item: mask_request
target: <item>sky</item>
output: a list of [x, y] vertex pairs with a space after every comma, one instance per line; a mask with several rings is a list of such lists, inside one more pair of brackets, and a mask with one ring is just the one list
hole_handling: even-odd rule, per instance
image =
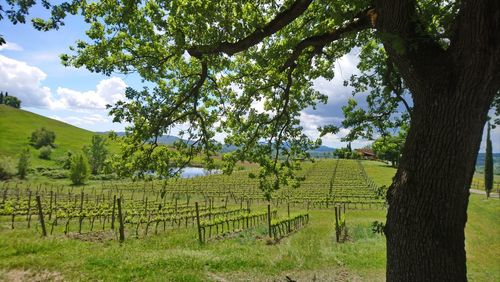
[[[79, 17], [73, 16], [65, 20], [65, 25], [56, 31], [42, 32], [36, 31], [30, 24], [14, 25], [5, 20], [0, 21], [0, 33], [8, 43], [0, 47], [0, 90], [17, 97], [22, 101], [22, 109], [65, 122], [91, 131], [100, 132], [112, 130], [124, 132], [125, 124], [113, 123], [105, 108], [105, 104], [111, 104], [124, 98], [125, 87], [143, 88], [140, 77], [132, 75], [113, 74], [109, 76], [91, 72], [83, 68], [65, 67], [60, 63], [59, 55], [72, 52], [68, 49], [79, 39], [86, 39], [86, 25]], [[301, 121], [305, 134], [312, 138], [318, 138], [317, 128], [332, 123], [339, 125], [343, 118], [341, 108], [351, 96], [352, 88], [342, 86], [343, 82], [356, 72], [357, 53], [354, 51], [335, 62], [335, 77], [331, 82], [321, 78], [314, 81], [314, 88], [330, 97], [327, 105], [318, 105], [316, 110], [307, 109], [302, 112]], [[346, 143], [339, 140], [347, 133], [347, 129], [341, 129], [339, 133], [323, 137], [323, 145], [338, 148], [345, 147]], [[500, 126], [492, 132], [493, 150], [500, 153]], [[35, 8], [31, 12], [30, 17], [46, 16], [44, 9]], [[370, 140], [360, 140], [352, 143], [354, 149], [370, 144]], [[484, 151], [485, 145], [484, 135], [480, 151]]]

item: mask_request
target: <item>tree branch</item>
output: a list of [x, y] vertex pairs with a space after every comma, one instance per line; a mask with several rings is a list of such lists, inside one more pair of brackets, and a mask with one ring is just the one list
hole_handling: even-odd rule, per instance
[[277, 14], [276, 17], [263, 27], [256, 30], [246, 37], [234, 43], [228, 42], [224, 42], [213, 45], [207, 45], [193, 46], [187, 50], [191, 56], [199, 58], [204, 55], [220, 53], [226, 53], [228, 56], [245, 50], [257, 44], [267, 37], [277, 32], [292, 22], [306, 11], [312, 0], [296, 0], [291, 6], [280, 13]]
[[284, 64], [281, 70], [283, 71], [293, 65], [305, 49], [310, 47], [314, 47], [313, 54], [319, 54], [326, 45], [336, 40], [340, 39], [343, 34], [350, 32], [354, 32], [373, 27], [376, 21], [377, 16], [375, 10], [371, 7], [370, 7], [356, 14], [352, 19], [342, 26], [332, 31], [319, 35], [312, 36], [304, 39], [295, 46], [291, 56]]
[[402, 76], [414, 95], [417, 93], [418, 85], [418, 81], [430, 79], [434, 79], [439, 75], [448, 75], [447, 68], [450, 62], [450, 57], [437, 41], [426, 33], [425, 28], [418, 19], [415, 0], [403, 0], [397, 1], [379, 0], [375, 0], [375, 5], [378, 15], [376, 26], [385, 49], [390, 58], [397, 66]]
[[480, 1], [462, 0], [457, 21], [457, 28], [452, 40], [450, 47], [450, 51], [457, 57], [461, 58], [464, 65], [460, 66], [482, 73], [487, 72], [493, 74], [493, 78], [500, 87], [500, 38], [497, 31], [500, 30], [500, 1], [496, 0], [484, 0]]

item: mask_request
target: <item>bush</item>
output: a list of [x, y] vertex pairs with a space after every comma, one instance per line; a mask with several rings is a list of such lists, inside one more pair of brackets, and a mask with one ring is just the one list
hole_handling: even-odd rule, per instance
[[52, 151], [52, 148], [49, 146], [44, 146], [40, 148], [39, 153], [39, 158], [47, 160], [50, 160]]
[[80, 185], [78, 184], [83, 184], [88, 177], [89, 175], [89, 167], [88, 162], [85, 157], [81, 154], [77, 154], [72, 157], [71, 165], [70, 170], [70, 178], [73, 184]]
[[103, 180], [101, 181], [110, 180], [116, 180], [120, 179], [117, 174], [113, 173], [109, 173], [111, 174], [107, 174], [91, 175], [90, 174], [89, 179], [94, 180]]
[[52, 170], [46, 170], [41, 173], [41, 175], [45, 176], [52, 179], [61, 179], [68, 178], [68, 170], [54, 169]]
[[31, 133], [30, 144], [37, 148], [37, 149], [42, 147], [45, 146], [55, 147], [54, 143], [56, 137], [54, 132], [48, 130], [43, 127]]
[[13, 177], [16, 173], [15, 165], [14, 164], [11, 158], [5, 157], [1, 157], [0, 160], [0, 180], [7, 180]]
[[17, 167], [19, 178], [23, 179], [27, 176], [30, 160], [30, 155], [29, 148], [25, 148], [20, 155], [18, 162]]

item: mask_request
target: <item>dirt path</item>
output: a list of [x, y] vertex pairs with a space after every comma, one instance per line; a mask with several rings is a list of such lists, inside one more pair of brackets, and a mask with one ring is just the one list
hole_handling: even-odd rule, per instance
[[[470, 189], [470, 193], [482, 195], [486, 195], [486, 192], [482, 190], [474, 189]], [[498, 193], [492, 192], [490, 194], [490, 198], [494, 198], [498, 199], [500, 198]]]

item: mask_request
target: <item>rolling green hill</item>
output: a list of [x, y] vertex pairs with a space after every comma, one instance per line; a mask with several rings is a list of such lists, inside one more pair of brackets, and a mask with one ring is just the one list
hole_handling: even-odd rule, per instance
[[[71, 125], [30, 112], [3, 105], [0, 105], [0, 156], [8, 156], [15, 160], [23, 148], [29, 147], [32, 156], [31, 161], [32, 167], [53, 167], [58, 165], [55, 160], [65, 155], [68, 150], [75, 152], [80, 152], [83, 146], [89, 144], [92, 136], [94, 133]], [[41, 127], [44, 127], [49, 130], [55, 132], [56, 136], [55, 142], [56, 146], [51, 156], [51, 160], [43, 160], [38, 157], [38, 150], [29, 145], [29, 138], [32, 132]]]

